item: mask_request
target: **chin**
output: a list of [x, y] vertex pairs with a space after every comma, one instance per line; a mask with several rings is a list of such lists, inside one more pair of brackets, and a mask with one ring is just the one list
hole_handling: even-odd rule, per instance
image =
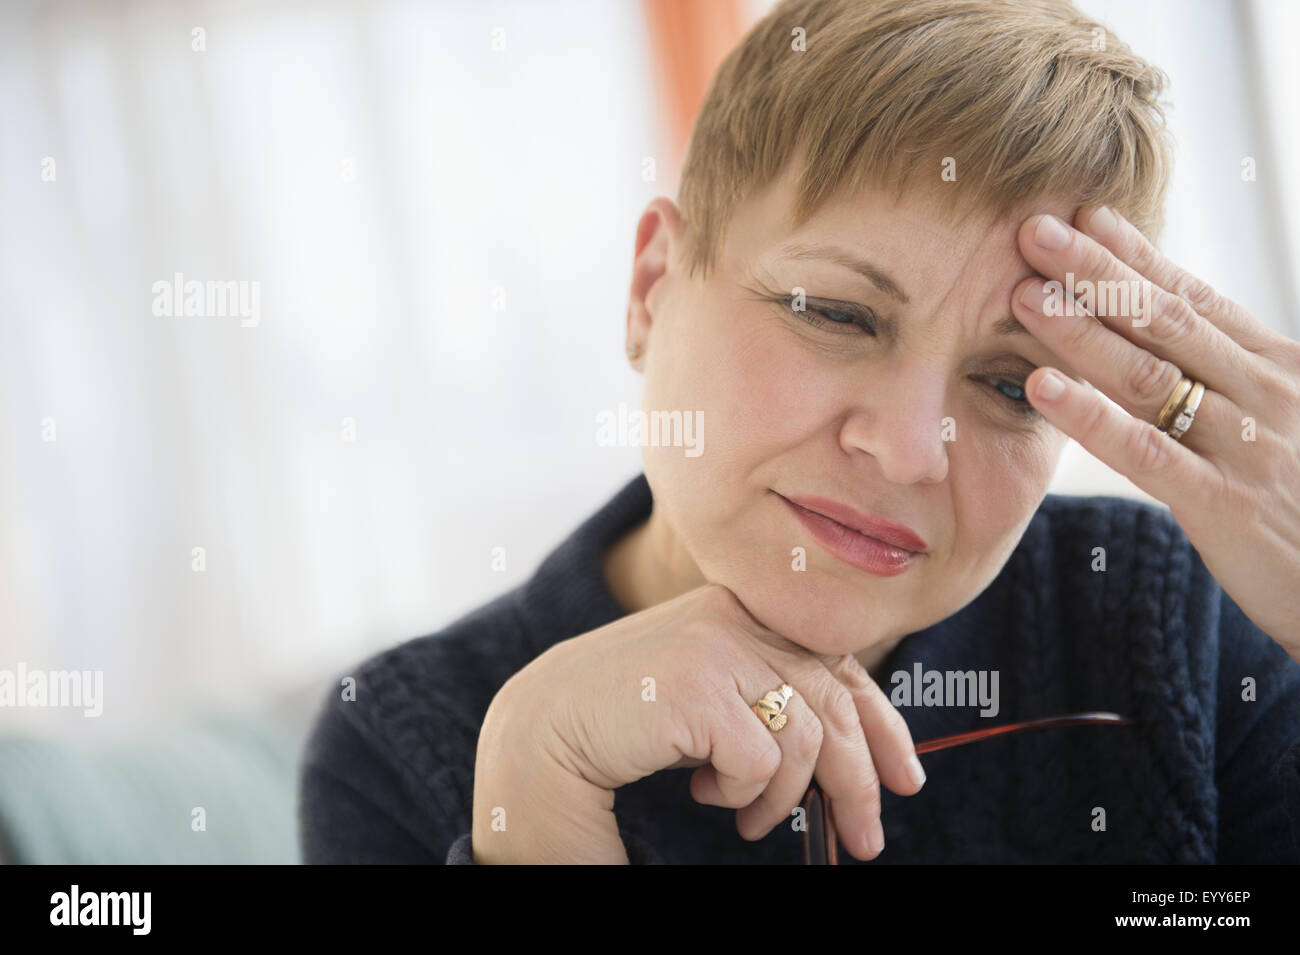
[[753, 616], [767, 628], [814, 653], [828, 655], [855, 653], [881, 641], [905, 635], [915, 630], [906, 619], [911, 602], [900, 597], [896, 600], [869, 598], [864, 590], [854, 588], [846, 581], [810, 567], [805, 571], [786, 571], [785, 579], [759, 576], [749, 577], [750, 584], [730, 587]]

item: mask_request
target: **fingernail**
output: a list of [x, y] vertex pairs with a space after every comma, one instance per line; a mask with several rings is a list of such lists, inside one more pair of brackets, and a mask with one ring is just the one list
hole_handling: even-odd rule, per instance
[[916, 756], [914, 754], [909, 758], [907, 767], [909, 775], [915, 785], [919, 787], [923, 786], [926, 780], [926, 775], [921, 764]]
[[870, 851], [874, 854], [879, 854], [884, 849], [884, 840], [882, 824], [877, 818], [869, 830], [868, 836], [868, 840]]
[[1058, 399], [1065, 392], [1065, 384], [1061, 377], [1054, 371], [1048, 370], [1037, 383], [1036, 394], [1045, 401], [1052, 401]]
[[1107, 206], [1102, 206], [1093, 211], [1089, 219], [1088, 231], [1094, 236], [1101, 238], [1109, 237], [1116, 229], [1118, 225], [1118, 220], [1112, 211]]
[[1069, 232], [1065, 225], [1058, 219], [1051, 215], [1045, 215], [1040, 218], [1035, 230], [1035, 240], [1041, 247], [1050, 251], [1061, 250], [1069, 240]]
[[1028, 285], [1022, 293], [1021, 297], [1022, 303], [1035, 312], [1042, 312], [1044, 299], [1043, 295], [1044, 289], [1040, 283], [1035, 282]]

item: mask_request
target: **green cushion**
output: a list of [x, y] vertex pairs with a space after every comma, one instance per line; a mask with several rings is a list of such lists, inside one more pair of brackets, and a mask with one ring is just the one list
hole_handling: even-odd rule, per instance
[[[20, 737], [0, 738], [0, 842], [6, 846], [10, 862], [26, 864], [297, 863], [296, 790], [298, 747], [285, 731], [254, 719], [215, 715], [188, 722], [131, 741], [88, 751], [55, 741]], [[197, 808], [203, 809], [203, 828], [199, 828]]]

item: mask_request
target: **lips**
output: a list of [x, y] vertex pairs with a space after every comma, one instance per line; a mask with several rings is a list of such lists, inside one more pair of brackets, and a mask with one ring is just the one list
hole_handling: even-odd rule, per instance
[[857, 511], [849, 506], [821, 497], [806, 495], [787, 497], [788, 501], [798, 506], [817, 513], [845, 527], [898, 549], [919, 553], [928, 552], [928, 545], [911, 528]]
[[[822, 498], [804, 497], [789, 499], [778, 493], [778, 498], [829, 553], [849, 565], [877, 576], [892, 577], [903, 573], [924, 556], [925, 543], [908, 528], [865, 515]], [[805, 506], [811, 502], [821, 509], [831, 510], [857, 527], [842, 523], [821, 511]], [[869, 535], [858, 528], [864, 527], [889, 539]], [[898, 541], [906, 542], [906, 546], [899, 546]]]

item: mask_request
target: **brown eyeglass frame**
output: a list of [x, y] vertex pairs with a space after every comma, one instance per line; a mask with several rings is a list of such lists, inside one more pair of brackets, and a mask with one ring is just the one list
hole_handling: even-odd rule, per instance
[[[1040, 718], [941, 737], [917, 744], [914, 751], [918, 755], [1022, 731], [1074, 725], [1131, 725], [1131, 721], [1114, 713], [1102, 712], [1089, 712]], [[820, 789], [814, 779], [802, 803], [805, 823], [802, 850], [803, 864], [838, 864], [838, 840], [830, 807], [830, 800]]]

